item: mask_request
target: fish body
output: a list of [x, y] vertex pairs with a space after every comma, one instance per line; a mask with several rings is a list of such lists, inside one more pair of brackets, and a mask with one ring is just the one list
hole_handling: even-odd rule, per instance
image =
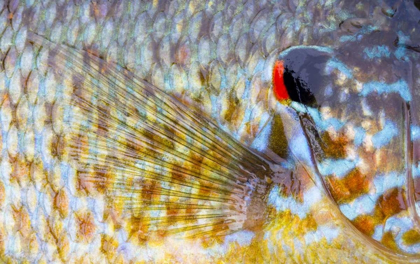
[[[419, 245], [415, 214], [418, 186], [417, 119], [418, 55], [416, 48], [418, 26], [415, 18], [419, 11], [411, 1], [363, 3], [348, 1], [142, 1], [137, 2], [7, 1], [0, 11], [0, 46], [2, 59], [0, 120], [2, 132], [0, 250], [3, 262], [89, 263], [166, 262], [196, 263], [219, 262], [275, 263], [282, 262], [418, 262]], [[275, 89], [276, 62], [283, 63], [282, 80], [289, 92], [286, 105], [281, 103]], [[310, 100], [289, 96], [297, 88], [285, 82], [284, 70], [291, 70], [288, 79], [305, 81]]]

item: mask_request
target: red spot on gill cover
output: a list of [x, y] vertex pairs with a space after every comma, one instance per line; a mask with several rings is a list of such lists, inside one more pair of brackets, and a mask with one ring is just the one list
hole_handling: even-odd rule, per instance
[[275, 96], [276, 96], [277, 100], [282, 101], [287, 100], [289, 99], [289, 95], [285, 85], [283, 76], [284, 72], [284, 65], [283, 61], [279, 60], [281, 61], [276, 61], [273, 70], [273, 88]]

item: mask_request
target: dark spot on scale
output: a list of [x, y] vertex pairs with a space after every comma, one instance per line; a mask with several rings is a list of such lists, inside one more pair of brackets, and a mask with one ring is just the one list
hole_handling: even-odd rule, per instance
[[207, 85], [209, 82], [209, 70], [206, 68], [201, 68], [198, 74], [199, 74], [199, 78], [201, 83], [201, 85]]
[[272, 136], [270, 137], [269, 144], [268, 148], [278, 155], [283, 158], [286, 158], [288, 155], [288, 142], [286, 136], [284, 132], [284, 127], [283, 122], [280, 116], [279, 115], [275, 115], [273, 119], [272, 128]]
[[330, 176], [326, 177], [326, 182], [327, 186], [331, 193], [335, 201], [339, 204], [343, 204], [348, 203], [359, 197], [368, 193], [369, 191], [370, 182], [368, 178], [357, 169], [353, 169], [348, 175], [341, 179], [335, 176]]
[[420, 232], [416, 230], [412, 229], [403, 234], [402, 239], [406, 245], [411, 246], [420, 243]]
[[51, 155], [61, 160], [62, 156], [64, 155], [65, 147], [66, 141], [65, 143], [64, 136], [62, 135], [55, 135], [52, 137], [51, 146]]
[[374, 216], [368, 215], [359, 215], [352, 221], [353, 225], [360, 231], [366, 235], [368, 236], [372, 236], [374, 234], [374, 230], [377, 224], [377, 220]]
[[346, 157], [346, 146], [348, 145], [349, 141], [345, 135], [341, 135], [337, 138], [333, 140], [328, 132], [326, 132], [321, 135], [322, 142], [325, 143], [322, 145], [326, 158], [338, 159], [342, 158], [341, 159]]
[[376, 214], [381, 214], [384, 219], [399, 213], [400, 212], [407, 209], [407, 202], [406, 198], [405, 191], [400, 188], [394, 188], [387, 191], [381, 196], [378, 199], [377, 204], [374, 210], [378, 213]]
[[400, 251], [394, 236], [391, 231], [388, 231], [383, 234], [381, 241], [382, 244], [391, 249], [396, 251]]

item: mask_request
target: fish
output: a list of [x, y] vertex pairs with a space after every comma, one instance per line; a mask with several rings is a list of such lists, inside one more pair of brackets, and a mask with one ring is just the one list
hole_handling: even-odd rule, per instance
[[12, 1], [3, 2], [0, 13], [0, 119], [2, 151], [0, 165], [0, 254], [2, 262], [50, 263], [124, 263], [128, 262], [185, 263], [319, 263], [419, 263], [420, 241], [418, 207], [420, 188], [418, 102], [419, 68], [418, 1], [377, 1], [370, 3], [354, 1], [183, 1]]

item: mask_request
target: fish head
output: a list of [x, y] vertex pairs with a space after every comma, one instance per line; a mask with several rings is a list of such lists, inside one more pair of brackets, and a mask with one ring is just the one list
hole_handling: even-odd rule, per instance
[[418, 164], [416, 154], [416, 142], [413, 131], [417, 131], [418, 117], [416, 91], [419, 76], [415, 65], [418, 65], [419, 54], [407, 44], [411, 38], [401, 31], [381, 30], [368, 24], [350, 36], [343, 35], [339, 44], [332, 48], [316, 46], [297, 46], [281, 52], [273, 67], [273, 93], [278, 101], [277, 112], [282, 116], [285, 137], [288, 142], [290, 159], [295, 161], [298, 166], [303, 166], [317, 184], [324, 190], [328, 197], [339, 209], [345, 221], [368, 242], [387, 253], [413, 256], [418, 254], [420, 246], [420, 230], [418, 208]]

